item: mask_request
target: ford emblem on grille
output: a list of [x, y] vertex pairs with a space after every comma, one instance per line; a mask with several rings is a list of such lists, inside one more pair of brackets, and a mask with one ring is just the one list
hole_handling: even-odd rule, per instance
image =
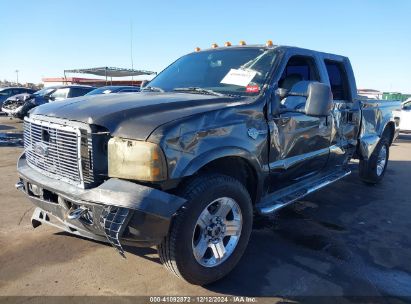
[[33, 148], [34, 152], [44, 157], [48, 155], [48, 146], [45, 144], [41, 142], [38, 142], [33, 144]]

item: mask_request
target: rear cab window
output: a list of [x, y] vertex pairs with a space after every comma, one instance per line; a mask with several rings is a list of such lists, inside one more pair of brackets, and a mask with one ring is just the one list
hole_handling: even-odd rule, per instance
[[327, 71], [333, 96], [333, 100], [349, 101], [351, 100], [350, 91], [347, 74], [345, 68], [344, 63], [339, 61], [328, 60], [324, 60]]

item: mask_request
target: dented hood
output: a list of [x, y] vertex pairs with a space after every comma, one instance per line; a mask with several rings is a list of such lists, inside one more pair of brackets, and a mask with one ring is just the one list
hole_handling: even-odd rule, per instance
[[228, 106], [237, 100], [234, 98], [195, 94], [166, 92], [167, 93], [147, 92], [129, 93], [85, 96], [73, 98], [58, 102], [53, 102], [37, 107], [30, 114], [49, 116], [103, 126], [108, 129], [113, 136], [142, 140], [146, 140], [152, 132], [159, 126], [168, 122], [188, 116], [221, 108]]

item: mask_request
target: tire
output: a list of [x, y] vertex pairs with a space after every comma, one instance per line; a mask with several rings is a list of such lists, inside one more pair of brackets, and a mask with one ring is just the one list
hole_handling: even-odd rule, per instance
[[[368, 184], [376, 184], [380, 182], [383, 178], [388, 164], [389, 154], [389, 140], [387, 136], [383, 136], [380, 140], [371, 156], [368, 160], [360, 160], [359, 167], [359, 171], [360, 177], [362, 181]], [[381, 154], [384, 154], [383, 149], [385, 149], [385, 161], [382, 167], [380, 162], [379, 162], [381, 158]]]
[[[182, 186], [178, 195], [187, 199], [186, 203], [177, 213], [171, 222], [169, 233], [158, 247], [159, 256], [162, 263], [167, 269], [177, 276], [192, 284], [203, 285], [219, 280], [230, 272], [240, 260], [247, 246], [252, 228], [253, 215], [252, 204], [249, 193], [241, 183], [232, 177], [218, 174], [208, 174], [193, 178]], [[237, 235], [240, 219], [242, 223], [240, 229], [239, 236], [226, 236], [222, 233], [218, 239], [214, 236], [223, 231], [228, 232], [235, 222], [236, 231]], [[234, 206], [223, 220], [227, 225], [221, 226], [221, 218], [217, 220], [219, 212], [225, 214], [223, 206]], [[199, 254], [195, 257], [194, 252], [201, 252], [200, 241], [205, 246], [203, 240], [211, 238], [203, 255]], [[200, 214], [203, 218], [206, 213], [213, 221], [200, 221]], [[230, 255], [218, 255], [223, 251], [215, 249], [225, 245], [224, 251]], [[223, 257], [218, 260], [215, 255]], [[228, 222], [230, 215], [232, 222]], [[217, 242], [219, 238], [224, 241]]]

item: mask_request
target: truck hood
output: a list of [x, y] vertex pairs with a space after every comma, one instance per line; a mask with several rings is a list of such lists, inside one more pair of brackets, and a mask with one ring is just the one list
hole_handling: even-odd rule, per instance
[[57, 102], [48, 103], [35, 108], [30, 114], [60, 118], [75, 121], [98, 125], [106, 128], [114, 136], [140, 140], [146, 140], [152, 132], [159, 126], [171, 121], [203, 112], [220, 109], [234, 104], [238, 99], [230, 97], [223, 97], [206, 95], [169, 92], [162, 93], [152, 92], [142, 92], [140, 93], [130, 93], [84, 96]]

